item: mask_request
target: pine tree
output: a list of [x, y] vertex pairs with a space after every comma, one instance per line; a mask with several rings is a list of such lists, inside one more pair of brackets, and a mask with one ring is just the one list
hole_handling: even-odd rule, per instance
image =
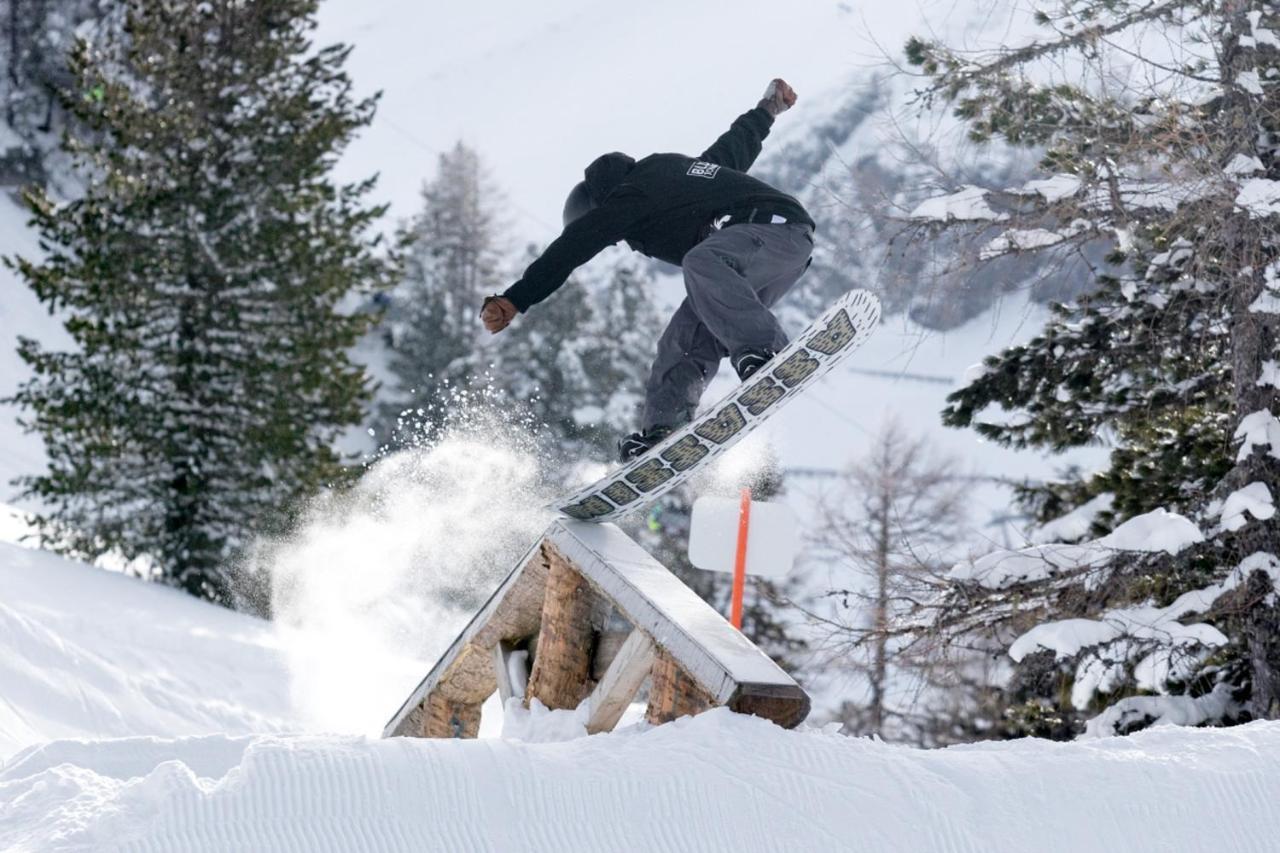
[[211, 600], [232, 602], [232, 562], [256, 534], [280, 532], [296, 502], [344, 475], [332, 442], [344, 427], [358, 422], [369, 391], [363, 371], [345, 355], [369, 321], [338, 307], [357, 288], [381, 286], [388, 268], [368, 230], [382, 209], [362, 205], [373, 181], [336, 186], [329, 174], [336, 155], [373, 114], [374, 100], [353, 101], [343, 45], [312, 50], [316, 0], [132, 0], [126, 7], [124, 32], [97, 45], [78, 43], [71, 58], [77, 96], [66, 104], [89, 133], [69, 141], [89, 181], [83, 199], [61, 204], [36, 191], [27, 198], [48, 255], [42, 260], [10, 260], [43, 302], [64, 316], [75, 348], [57, 352], [27, 338], [19, 352], [35, 374], [15, 395], [49, 452], [49, 471], [23, 481], [25, 493], [46, 508], [37, 515], [41, 538], [50, 547], [88, 560], [110, 552], [148, 562], [159, 579]]
[[[1039, 17], [1050, 34], [1030, 45], [980, 59], [917, 39], [907, 44], [908, 58], [933, 77], [932, 96], [951, 100], [977, 140], [998, 139], [1043, 149], [1042, 166], [1055, 177], [1002, 192], [965, 188], [951, 200], [1001, 229], [982, 251], [988, 258], [1050, 247], [1060, 251], [1103, 236], [1115, 246], [1091, 293], [1076, 304], [1058, 307], [1044, 335], [987, 361], [982, 376], [952, 396], [943, 418], [954, 426], [973, 426], [1002, 444], [1060, 449], [1108, 437], [1116, 444], [1109, 469], [1094, 480], [1062, 483], [1026, 494], [1043, 518], [1076, 508], [1104, 494], [1114, 500], [1110, 512], [1093, 517], [1097, 534], [1136, 514], [1167, 507], [1183, 511], [1206, 532], [1205, 541], [1173, 553], [1124, 554], [1074, 567], [1059, 566], [995, 584], [962, 584], [942, 616], [960, 631], [983, 622], [1002, 624], [1011, 639], [1031, 625], [1069, 616], [1128, 626], [1137, 606], [1158, 609], [1180, 601], [1164, 632], [1135, 628], [1061, 656], [1048, 649], [1023, 656], [1008, 693], [1026, 711], [1027, 731], [1071, 732], [1085, 714], [1105, 709], [1094, 729], [1125, 732], [1160, 719], [1170, 705], [1160, 693], [1181, 698], [1179, 717], [1213, 724], [1280, 713], [1280, 614], [1273, 591], [1280, 580], [1280, 529], [1274, 518], [1280, 483], [1280, 153], [1280, 9], [1261, 0], [1134, 2], [1067, 0]], [[1181, 51], [1174, 57], [1151, 56], [1133, 47], [1149, 32], [1163, 32]], [[1088, 82], [1115, 79], [1112, 50], [1132, 69], [1126, 87]], [[1204, 620], [1203, 628], [1187, 632], [1173, 621], [1193, 615]], [[992, 423], [987, 412], [995, 403], [1015, 416]]]
[[501, 289], [500, 223], [497, 212], [502, 200], [477, 152], [458, 141], [453, 149], [439, 156], [436, 175], [422, 187], [423, 210], [404, 228], [404, 277], [392, 293], [382, 329], [391, 354], [389, 366], [396, 381], [380, 405], [375, 431], [379, 438], [394, 447], [432, 440], [458, 399], [474, 382], [484, 382], [483, 352], [477, 350], [479, 307], [485, 295]]
[[557, 456], [567, 462], [613, 457], [620, 435], [638, 428], [639, 407], [662, 324], [653, 306], [653, 282], [625, 261], [602, 273], [578, 272], [551, 297], [520, 317], [500, 341], [492, 368], [494, 381], [510, 398], [525, 407], [535, 421], [546, 426], [557, 445]]

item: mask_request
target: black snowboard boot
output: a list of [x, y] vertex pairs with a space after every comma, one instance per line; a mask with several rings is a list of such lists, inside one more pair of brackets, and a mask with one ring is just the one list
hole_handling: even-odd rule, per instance
[[659, 425], [644, 431], [630, 434], [619, 442], [619, 457], [622, 462], [628, 462], [642, 455], [671, 434], [673, 428]]
[[753, 375], [776, 355], [774, 351], [766, 349], [748, 348], [741, 351], [731, 359], [732, 365], [741, 381], [745, 381]]

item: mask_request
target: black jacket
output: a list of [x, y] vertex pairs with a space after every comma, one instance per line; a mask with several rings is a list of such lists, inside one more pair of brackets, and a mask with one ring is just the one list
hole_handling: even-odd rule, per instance
[[618, 152], [600, 157], [585, 170], [588, 193], [599, 206], [569, 224], [504, 295], [522, 312], [547, 297], [564, 283], [568, 276], [606, 247], [624, 239], [636, 251], [678, 265], [686, 253], [709, 233], [712, 221], [724, 215], [777, 214], [792, 222], [815, 223], [796, 199], [745, 173], [761, 152], [762, 143], [774, 120], [765, 109], [758, 107], [739, 116], [727, 131], [697, 159], [678, 154], [653, 154], [638, 161]]

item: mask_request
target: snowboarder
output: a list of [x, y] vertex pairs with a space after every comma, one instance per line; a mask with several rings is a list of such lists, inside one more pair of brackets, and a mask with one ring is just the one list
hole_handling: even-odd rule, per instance
[[618, 151], [600, 156], [585, 169], [585, 179], [571, 190], [563, 210], [564, 231], [504, 294], [486, 297], [480, 314], [486, 330], [494, 334], [560, 287], [574, 270], [608, 246], [624, 239], [634, 251], [682, 266], [687, 295], [662, 334], [647, 385], [640, 432], [629, 435], [618, 444], [622, 462], [641, 455], [692, 418], [703, 391], [727, 355], [741, 380], [746, 380], [786, 345], [788, 338], [770, 309], [797, 281], [810, 263], [815, 222], [796, 199], [745, 173], [758, 156], [775, 117], [796, 103], [796, 93], [784, 80], [774, 78], [757, 106], [737, 118], [723, 135], [697, 158], [676, 154], [653, 154], [638, 161]]

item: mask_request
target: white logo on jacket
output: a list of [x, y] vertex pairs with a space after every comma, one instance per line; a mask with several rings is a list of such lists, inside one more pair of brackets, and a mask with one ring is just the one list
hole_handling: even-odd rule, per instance
[[688, 176], [700, 177], [710, 179], [714, 179], [721, 166], [710, 162], [702, 161], [694, 161], [687, 172]]

